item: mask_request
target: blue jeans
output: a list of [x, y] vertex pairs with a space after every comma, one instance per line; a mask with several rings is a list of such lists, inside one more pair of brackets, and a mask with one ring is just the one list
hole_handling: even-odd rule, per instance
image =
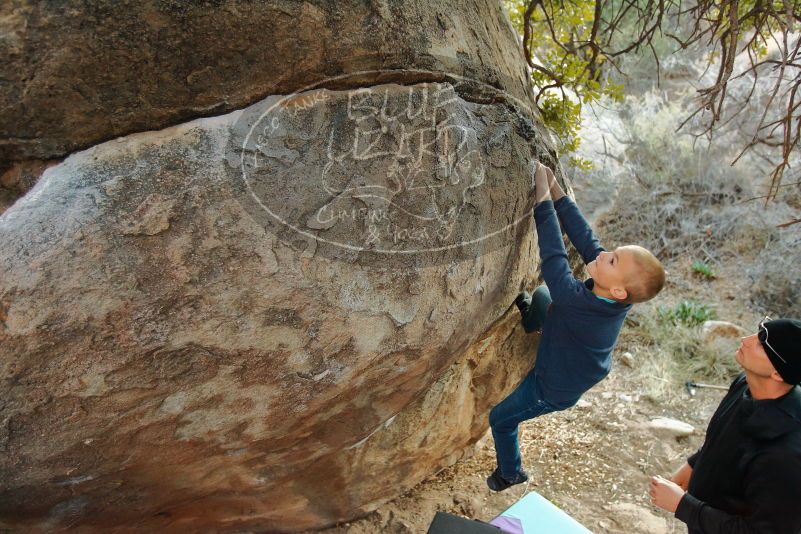
[[[496, 451], [496, 457], [501, 476], [510, 479], [523, 469], [518, 440], [518, 426], [521, 422], [558, 410], [542, 398], [536, 383], [536, 368], [533, 368], [520, 385], [500, 403], [491, 410], [489, 418]], [[539, 286], [532, 296], [532, 302], [528, 316], [523, 319], [532, 330], [539, 329], [544, 321], [551, 301], [549, 292], [545, 286]]]

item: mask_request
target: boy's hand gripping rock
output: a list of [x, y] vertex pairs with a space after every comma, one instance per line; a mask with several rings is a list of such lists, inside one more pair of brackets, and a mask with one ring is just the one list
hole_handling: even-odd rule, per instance
[[529, 200], [534, 199], [538, 203], [542, 202], [551, 198], [549, 182], [548, 181], [548, 168], [535, 160], [532, 160], [529, 164], [529, 171], [531, 179], [531, 188], [529, 192]]
[[552, 199], [555, 202], [566, 195], [564, 191], [558, 181], [557, 181], [553, 172], [551, 169], [546, 167], [548, 178], [549, 188]]
[[548, 174], [549, 168], [538, 161], [532, 161], [529, 165], [529, 169], [533, 171], [531, 175], [532, 188], [531, 189], [530, 196], [534, 197], [537, 204], [551, 199], [551, 189], [548, 183]]

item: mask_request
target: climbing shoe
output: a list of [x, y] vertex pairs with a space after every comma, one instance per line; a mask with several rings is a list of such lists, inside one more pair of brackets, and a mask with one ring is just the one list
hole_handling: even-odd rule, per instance
[[521, 471], [515, 474], [511, 480], [504, 478], [500, 473], [500, 468], [496, 468], [495, 470], [486, 480], [488, 487], [493, 491], [500, 492], [514, 485], [528, 481], [528, 476], [525, 471]]
[[515, 300], [515, 304], [520, 311], [521, 315], [525, 316], [526, 315], [531, 304], [532, 298], [528, 292], [524, 291], [517, 296]]
[[521, 323], [526, 333], [531, 333], [539, 330], [538, 325], [532, 325], [531, 323], [535, 316], [528, 316], [531, 308], [532, 296], [524, 290], [515, 298], [515, 304], [519, 310], [521, 315]]

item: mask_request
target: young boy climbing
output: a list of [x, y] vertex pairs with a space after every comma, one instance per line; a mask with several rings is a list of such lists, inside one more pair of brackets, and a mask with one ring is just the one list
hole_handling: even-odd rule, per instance
[[[518, 441], [518, 424], [550, 412], [567, 409], [575, 404], [583, 393], [607, 376], [611, 365], [611, 354], [626, 315], [633, 304], [651, 299], [663, 288], [665, 277], [664, 267], [653, 254], [639, 246], [623, 246], [609, 252], [602, 248], [577, 206], [564, 192], [550, 169], [534, 161], [533, 186], [529, 201], [536, 200], [534, 215], [537, 230], [542, 272], [545, 283], [531, 295], [523, 291], [516, 300], [524, 330], [528, 333], [541, 329], [542, 333], [534, 367], [516, 389], [490, 412], [490, 423], [496, 449], [497, 469], [486, 479], [490, 489], [498, 492], [527, 480], [529, 475], [523, 470]], [[583, 282], [573, 277], [561, 234], [559, 222], [583, 260], [590, 278]]]

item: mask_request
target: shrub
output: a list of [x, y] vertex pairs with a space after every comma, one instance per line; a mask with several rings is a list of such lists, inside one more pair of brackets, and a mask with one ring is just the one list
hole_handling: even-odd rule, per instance
[[661, 321], [667, 323], [674, 325], [682, 324], [688, 326], [698, 326], [709, 320], [714, 319], [716, 315], [714, 311], [704, 304], [691, 301], [683, 301], [673, 307], [661, 306], [657, 308], [658, 315]]
[[700, 260], [695, 260], [691, 267], [692, 271], [704, 279], [711, 280], [716, 278], [716, 275], [712, 267], [705, 262]]

